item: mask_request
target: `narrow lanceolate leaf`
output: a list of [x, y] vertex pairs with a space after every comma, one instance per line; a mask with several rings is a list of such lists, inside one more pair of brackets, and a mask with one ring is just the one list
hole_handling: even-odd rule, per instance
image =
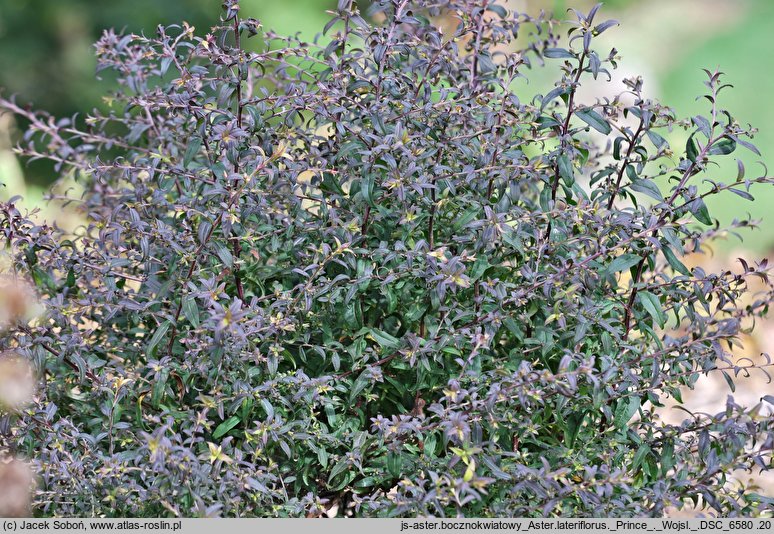
[[193, 137], [189, 142], [188, 146], [184, 155], [183, 164], [184, 168], [188, 168], [190, 164], [198, 153], [202, 145], [202, 139], [198, 137]]
[[705, 137], [709, 138], [711, 134], [711, 126], [708, 119], [700, 115], [692, 117], [692, 122]]
[[203, 220], [199, 225], [197, 229], [197, 236], [201, 244], [206, 243], [208, 237], [212, 229], [212, 224], [207, 220]]
[[614, 416], [614, 426], [617, 428], [623, 428], [639, 410], [641, 404], [641, 400], [639, 396], [633, 395], [633, 396], [621, 398], [617, 403]]
[[498, 14], [503, 19], [507, 18], [508, 14], [507, 10], [502, 6], [497, 4], [493, 4], [488, 6], [487, 5], [487, 10], [492, 11]]
[[351, 388], [350, 393], [350, 402], [352, 402], [357, 396], [368, 384], [368, 379], [364, 370], [355, 380]]
[[606, 135], [612, 132], [611, 127], [605, 119], [597, 112], [591, 109], [577, 110], [574, 114], [587, 124], [601, 133]]
[[658, 187], [653, 180], [643, 179], [645, 180], [636, 180], [631, 182], [630, 187], [633, 190], [637, 192], [643, 193], [659, 201], [663, 201], [664, 199]]
[[732, 153], [736, 148], [737, 142], [730, 138], [724, 137], [715, 142], [708, 150], [708, 155], [726, 155]]
[[646, 310], [657, 323], [663, 329], [667, 319], [667, 315], [662, 309], [660, 300], [657, 296], [647, 291], [641, 291], [637, 293], [637, 297], [645, 310]]
[[559, 173], [562, 178], [567, 186], [570, 187], [574, 184], [574, 176], [572, 164], [566, 154], [563, 154], [557, 158], [557, 162]]
[[225, 245], [221, 244], [217, 244], [214, 248], [216, 253], [218, 257], [223, 263], [226, 267], [231, 268], [234, 264], [234, 260], [233, 256], [231, 252]]
[[730, 187], [729, 191], [745, 199], [745, 200], [754, 201], [754, 197], [749, 193], [745, 191], [737, 189], [731, 188]]
[[337, 475], [347, 470], [350, 466], [348, 462], [346, 457], [338, 461], [334, 466], [329, 475], [328, 480], [329, 484]]
[[556, 87], [547, 93], [543, 98], [541, 102], [541, 110], [545, 108], [545, 106], [549, 104], [552, 100], [559, 96], [566, 94], [569, 90], [565, 87], [560, 86]]
[[274, 414], [275, 414], [274, 408], [270, 401], [267, 399], [261, 399], [261, 404], [267, 416], [267, 420], [271, 420], [274, 418]]
[[754, 153], [759, 156], [761, 156], [761, 153], [757, 147], [753, 144], [747, 141], [736, 136], [732, 136], [733, 140], [734, 140], [740, 145], [746, 148]]
[[465, 227], [469, 223], [475, 219], [477, 215], [481, 208], [476, 206], [466, 210], [454, 219], [453, 226], [455, 230]]
[[372, 174], [368, 174], [362, 178], [361, 185], [361, 193], [364, 199], [370, 206], [375, 207], [375, 204], [373, 196], [374, 194], [374, 177]]
[[709, 214], [707, 206], [701, 198], [696, 198], [688, 204], [688, 208], [698, 221], [706, 225], [712, 225], [713, 222]]
[[199, 308], [193, 295], [187, 295], [183, 301], [183, 306], [182, 310], [184, 315], [191, 325], [195, 328], [199, 327], [200, 321]]
[[678, 272], [686, 276], [691, 276], [691, 273], [687, 267], [679, 260], [670, 247], [666, 245], [662, 245], [662, 251], [670, 266]]
[[646, 443], [642, 443], [639, 447], [633, 459], [632, 468], [636, 470], [641, 466], [646, 457], [651, 451], [650, 446]]
[[574, 54], [567, 50], [562, 48], [546, 48], [543, 55], [547, 58], [559, 59], [566, 58], [571, 59], [576, 58]]
[[694, 138], [694, 133], [689, 138], [686, 143], [686, 154], [688, 159], [692, 162], [696, 162], [698, 155], [698, 146]]
[[610, 273], [614, 273], [626, 270], [632, 267], [637, 264], [641, 260], [641, 256], [634, 254], [622, 254], [614, 259], [608, 266], [606, 270]]
[[647, 130], [647, 134], [652, 143], [658, 148], [660, 148], [665, 145], [668, 146], [667, 142], [661, 135], [651, 130]]
[[156, 348], [159, 344], [165, 337], [171, 325], [171, 321], [165, 321], [159, 325], [154, 334], [151, 338], [146, 348], [146, 354], [151, 357], [155, 355]]
[[389, 349], [393, 349], [397, 348], [400, 344], [399, 340], [393, 336], [385, 332], [378, 329], [370, 329], [370, 333], [374, 340], [383, 348]]
[[240, 418], [236, 416], [232, 416], [217, 426], [213, 434], [213, 439], [217, 439], [223, 436], [235, 427], [237, 426], [240, 421]]

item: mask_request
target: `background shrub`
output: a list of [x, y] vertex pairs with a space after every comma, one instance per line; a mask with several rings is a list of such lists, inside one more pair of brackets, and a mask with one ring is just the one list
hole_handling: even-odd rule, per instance
[[[616, 24], [578, 11], [567, 42], [554, 32], [555, 21], [510, 12], [495, 2], [393, 0], [375, 3], [378, 25], [370, 24], [348, 0], [342, 0], [324, 36], [310, 44], [265, 31], [257, 20], [239, 18], [239, 4], [230, 0], [212, 33], [198, 37], [188, 25], [167, 27], [153, 37], [107, 31], [97, 45], [99, 68], [114, 70], [124, 90], [110, 96], [111, 113], [57, 120], [2, 99], [0, 107], [30, 121], [19, 152], [55, 161], [62, 180], [75, 179], [86, 192], [75, 199], [89, 223], [71, 234], [32, 222], [10, 202], [2, 205], [1, 227], [18, 271], [27, 274], [43, 297], [49, 316], [33, 324], [21, 321], [4, 344], [34, 361], [46, 386], [35, 407], [5, 429], [14, 448], [35, 458], [41, 477], [35, 509], [41, 514], [318, 516], [333, 507], [354, 515], [593, 516], [662, 515], [666, 507], [692, 504], [725, 515], [756, 514], [772, 507], [772, 499], [728, 483], [735, 469], [768, 469], [774, 440], [770, 420], [733, 402], [720, 414], [691, 414], [680, 426], [662, 423], [655, 409], [705, 372], [747, 373], [756, 366], [729, 353], [773, 298], [765, 263], [742, 262], [742, 272], [711, 273], [683, 265], [683, 253], [704, 251], [711, 239], [752, 223], [740, 219], [728, 229], [715, 226], [703, 199], [720, 194], [749, 198], [752, 183], [771, 184], [767, 176], [749, 177], [741, 161], [736, 175], [718, 181], [711, 163], [743, 148], [758, 152], [749, 140], [753, 133], [720, 108], [721, 73], [707, 71], [707, 114], [679, 121], [669, 108], [641, 97], [642, 79], [629, 79], [624, 95], [582, 103], [576, 91], [586, 78], [605, 78], [618, 60], [616, 50], [599, 55], [592, 39]], [[563, 76], [546, 95], [520, 96], [512, 84], [545, 61], [561, 63]], [[674, 151], [660, 133], [674, 127], [692, 132], [684, 150]], [[243, 48], [243, 40], [257, 34], [264, 44], [256, 53]]]

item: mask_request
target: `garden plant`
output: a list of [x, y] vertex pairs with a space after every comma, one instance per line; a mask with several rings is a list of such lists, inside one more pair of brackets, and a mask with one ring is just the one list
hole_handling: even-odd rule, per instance
[[[681, 425], [663, 422], [658, 408], [710, 372], [733, 376], [768, 370], [768, 357], [743, 353], [742, 339], [767, 312], [774, 295], [766, 261], [741, 260], [736, 271], [708, 272], [683, 257], [711, 252], [713, 243], [756, 224], [742, 217], [723, 228], [711, 217], [704, 199], [714, 195], [751, 196], [773, 179], [738, 160], [738, 173], [718, 176], [717, 161], [756, 153], [753, 128], [740, 124], [722, 106], [729, 88], [719, 71], [706, 71], [703, 115], [680, 119], [670, 108], [643, 96], [643, 79], [627, 79], [618, 96], [581, 97], [584, 82], [608, 80], [620, 57], [615, 49], [601, 51], [594, 39], [618, 25], [599, 10], [567, 12], [572, 21], [516, 13], [491, 0], [379, 0], [362, 14], [352, 0], [339, 1], [330, 22], [313, 42], [278, 35], [240, 14], [238, 2], [229, 0], [209, 33], [181, 23], [146, 35], [106, 32], [96, 45], [99, 69], [120, 83], [99, 111], [58, 119], [5, 95], [0, 106], [21, 124], [20, 156], [55, 161], [59, 184], [54, 198], [83, 215], [83, 225], [70, 232], [38, 221], [11, 201], [0, 205], [0, 242], [10, 261], [7, 275], [33, 286], [47, 312], [37, 320], [13, 317], [0, 348], [32, 363], [39, 385], [33, 404], [0, 415], [3, 447], [32, 461], [38, 476], [32, 507], [39, 516], [475, 516], [658, 516], [687, 506], [712, 515], [770, 514], [774, 500], [735, 481], [735, 474], [771, 468], [774, 428], [764, 414], [772, 395], [752, 410], [729, 400], [720, 414], [687, 413]], [[525, 82], [553, 68], [560, 76], [546, 90]]]

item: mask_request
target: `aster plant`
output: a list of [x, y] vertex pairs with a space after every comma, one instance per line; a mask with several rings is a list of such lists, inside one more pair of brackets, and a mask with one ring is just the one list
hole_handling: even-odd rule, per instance
[[[681, 425], [663, 422], [657, 409], [707, 374], [767, 373], [768, 359], [746, 360], [739, 353], [741, 335], [766, 314], [773, 295], [766, 262], [741, 262], [741, 270], [715, 272], [685, 265], [684, 254], [707, 252], [715, 240], [756, 223], [740, 219], [722, 228], [707, 209], [707, 197], [735, 195], [751, 200], [755, 189], [773, 183], [765, 173], [751, 176], [740, 159], [734, 176], [720, 175], [715, 163], [755, 149], [753, 133], [723, 109], [724, 80], [720, 72], [706, 72], [706, 113], [685, 119], [642, 93], [643, 80], [630, 78], [617, 97], [582, 98], [579, 88], [589, 80], [607, 80], [620, 58], [615, 50], [601, 53], [594, 38], [617, 25], [595, 8], [562, 25], [549, 16], [532, 17], [487, 0], [379, 0], [363, 15], [351, 0], [340, 0], [330, 22], [313, 42], [270, 32], [228, 0], [219, 24], [203, 35], [187, 24], [159, 28], [153, 36], [106, 32], [96, 45], [99, 70], [112, 72], [121, 88], [105, 98], [105, 110], [59, 120], [3, 98], [0, 107], [27, 126], [18, 150], [23, 157], [53, 160], [61, 182], [73, 181], [82, 192], [64, 199], [84, 216], [84, 225], [71, 232], [34, 221], [12, 202], [0, 205], [0, 234], [17, 270], [32, 281], [47, 306], [45, 320], [16, 324], [2, 344], [34, 362], [44, 386], [36, 403], [8, 428], [5, 437], [34, 461], [41, 477], [34, 508], [39, 515], [173, 516], [316, 516], [332, 512], [358, 516], [658, 516], [686, 505], [714, 515], [753, 515], [772, 509], [772, 499], [733, 482], [734, 472], [770, 469], [774, 434], [771, 421], [730, 400], [718, 414], [688, 413]], [[559, 79], [545, 90], [523, 83], [546, 65], [560, 67]]]

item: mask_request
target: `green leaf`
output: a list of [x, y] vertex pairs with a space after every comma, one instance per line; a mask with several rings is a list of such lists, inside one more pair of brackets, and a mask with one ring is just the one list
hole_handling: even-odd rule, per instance
[[72, 363], [74, 363], [77, 368], [79, 375], [79, 379], [82, 383], [84, 380], [88, 370], [88, 367], [86, 362], [77, 352], [73, 352], [69, 358]]
[[418, 303], [411, 305], [405, 315], [406, 319], [410, 322], [414, 322], [421, 318], [424, 314], [428, 306]]
[[171, 325], [171, 321], [165, 321], [159, 326], [150, 340], [146, 348], [146, 353], [149, 357], [153, 357], [155, 354], [155, 350], [159, 343], [163, 340], [167, 333]]
[[225, 265], [225, 266], [229, 268], [233, 267], [234, 263], [234, 259], [231, 251], [222, 244], [215, 245], [215, 250], [217, 255]]
[[458, 349], [456, 347], [450, 346], [446, 346], [440, 351], [447, 354], [450, 354], [456, 356], [461, 356], [462, 352]]
[[196, 328], [199, 326], [200, 322], [199, 308], [193, 295], [187, 295], [183, 301], [183, 313], [186, 318], [193, 327]]
[[574, 413], [567, 416], [564, 422], [564, 438], [566, 446], [569, 448], [573, 447], [585, 417], [585, 413]]
[[737, 144], [734, 140], [730, 138], [725, 137], [720, 139], [711, 146], [708, 151], [708, 154], [713, 155], [726, 155], [732, 153], [736, 148]]
[[654, 131], [648, 130], [647, 133], [648, 137], [655, 147], [660, 148], [663, 146], [668, 145], [667, 141], [660, 135]]
[[336, 476], [345, 471], [349, 468], [349, 464], [346, 457], [345, 457], [338, 461], [331, 471], [328, 478], [328, 483], [330, 483]]
[[325, 405], [325, 410], [329, 425], [335, 426], [338, 419], [335, 410], [334, 406], [329, 403]]
[[393, 349], [397, 348], [400, 344], [399, 340], [393, 336], [387, 333], [377, 329], [370, 329], [370, 333], [373, 338], [382, 348], [389, 349]]
[[71, 288], [75, 286], [76, 282], [75, 274], [73, 269], [71, 268], [70, 268], [67, 275], [66, 280], [66, 287], [70, 287]]
[[478, 207], [473, 207], [463, 212], [460, 216], [455, 218], [453, 225], [454, 230], [458, 230], [464, 227], [474, 219], [478, 213], [480, 208]]
[[354, 483], [354, 488], [362, 488], [371, 487], [376, 485], [381, 481], [375, 477], [371, 476], [368, 476]]
[[382, 292], [387, 300], [387, 307], [386, 312], [388, 315], [392, 313], [397, 309], [398, 301], [394, 291], [388, 286], [382, 288]]
[[321, 190], [328, 192], [335, 193], [342, 196], [346, 196], [346, 194], [333, 174], [327, 172], [322, 174], [322, 180], [320, 186]]
[[329, 456], [325, 448], [320, 447], [317, 451], [318, 460], [323, 468], [327, 468], [328, 464], [328, 460]]
[[691, 273], [688, 269], [676, 256], [669, 246], [663, 245], [662, 247], [662, 251], [670, 266], [678, 272], [682, 274], [687, 276], [691, 276]]
[[709, 139], [711, 132], [711, 126], [708, 119], [700, 115], [692, 117], [692, 122], [703, 135]]
[[730, 375], [725, 371], [721, 369], [721, 373], [727, 384], [731, 392], [735, 392], [736, 387], [734, 382]]
[[[558, 97], [563, 96], [569, 92], [569, 88], [560, 86], [556, 87], [550, 91], [542, 98], [541, 103], [541, 111], [554, 99]], [[553, 121], [558, 127], [559, 123], [552, 119], [543, 116], [538, 119], [538, 123], [544, 126], [540, 119], [546, 118], [548, 121]]]
[[210, 233], [212, 229], [212, 225], [210, 221], [203, 219], [197, 229], [197, 235], [200, 243], [205, 244], [207, 240], [207, 236], [211, 234]]
[[761, 154], [757, 147], [753, 144], [740, 138], [736, 136], [733, 136], [733, 139], [740, 145], [741, 145], [754, 153], [759, 156], [761, 156]]
[[539, 202], [541, 209], [545, 212], [550, 211], [551, 193], [551, 187], [545, 185], [540, 193]]
[[606, 271], [611, 274], [628, 269], [639, 263], [642, 259], [641, 256], [634, 254], [623, 254], [618, 256], [607, 266]]
[[562, 58], [566, 58], [570, 59], [575, 58], [574, 54], [567, 50], [562, 48], [546, 48], [543, 53], [544, 57], [549, 58], [554, 58], [558, 59]]
[[754, 201], [754, 197], [752, 195], [745, 191], [737, 189], [731, 188], [730, 187], [729, 191], [749, 201]]
[[240, 418], [236, 416], [232, 416], [227, 419], [217, 426], [213, 434], [213, 439], [217, 439], [223, 436], [235, 427], [237, 426], [240, 421]]
[[184, 155], [183, 163], [183, 167], [187, 169], [191, 162], [198, 153], [202, 145], [202, 139], [199, 137], [194, 137], [189, 140], [188, 146]]
[[657, 322], [661, 328], [666, 324], [667, 317], [661, 307], [661, 302], [657, 296], [647, 291], [639, 291], [637, 295], [638, 298], [645, 309], [653, 318]]
[[486, 256], [479, 256], [476, 260], [471, 268], [469, 276], [471, 280], [477, 280], [481, 278], [487, 269], [490, 265]]
[[696, 198], [688, 204], [688, 208], [698, 221], [706, 225], [712, 225], [713, 223], [708, 211], [707, 206], [701, 198]]
[[560, 123], [551, 117], [549, 117], [544, 115], [537, 118], [536, 121], [539, 126], [538, 130], [539, 129], [547, 129], [556, 127], [561, 125]]
[[347, 307], [346, 306], [344, 317], [347, 322], [354, 328], [359, 328], [362, 324], [362, 311], [359, 299], [352, 299]]
[[478, 64], [478, 68], [481, 73], [486, 74], [491, 73], [497, 70], [497, 65], [493, 62], [489, 53], [482, 53], [477, 55]]
[[635, 470], [641, 465], [646, 457], [651, 451], [650, 446], [646, 443], [642, 443], [635, 454], [633, 461], [632, 468]]
[[402, 472], [402, 456], [399, 452], [390, 451], [387, 456], [387, 467], [388, 471], [393, 477], [397, 478], [401, 476]]
[[273, 419], [275, 411], [273, 406], [269, 400], [264, 398], [260, 402], [264, 410], [267, 415], [267, 419]]
[[662, 447], [661, 456], [661, 464], [662, 474], [664, 477], [675, 464], [674, 449], [675, 449], [673, 440], [667, 440]]
[[497, 14], [503, 19], [505, 19], [508, 17], [508, 13], [506, 9], [502, 6], [497, 4], [491, 4], [493, 5], [488, 5], [486, 9], [489, 11], [495, 12]]
[[374, 192], [374, 177], [371, 173], [362, 178], [361, 183], [361, 194], [366, 202], [372, 207], [375, 207], [373, 196]]
[[625, 138], [623, 137], [617, 137], [614, 142], [613, 147], [613, 158], [618, 161], [621, 159], [621, 148], [622, 144], [625, 140]]
[[624, 427], [631, 419], [639, 409], [641, 401], [639, 396], [632, 396], [624, 398], [618, 400], [614, 415], [614, 424], [615, 428], [620, 429]]
[[696, 142], [694, 139], [694, 133], [688, 139], [686, 143], [686, 154], [688, 158], [691, 162], [696, 162], [698, 155], [698, 147]]
[[161, 372], [159, 377], [154, 380], [151, 395], [152, 404], [154, 409], [158, 409], [160, 405], [161, 400], [163, 399], [169, 374], [167, 369], [163, 369]]
[[557, 164], [559, 173], [562, 178], [567, 186], [570, 187], [574, 182], [573, 169], [572, 164], [569, 159], [567, 155], [563, 154], [557, 158]]
[[606, 135], [611, 133], [611, 127], [601, 115], [595, 111], [589, 108], [584, 110], [579, 110], [575, 112], [576, 116], [593, 128], [601, 133]]
[[366, 375], [366, 371], [363, 371], [357, 378], [354, 382], [350, 391], [349, 400], [351, 404], [357, 396], [368, 384], [368, 380], [365, 375]]
[[633, 181], [630, 185], [631, 189], [638, 192], [643, 193], [661, 202], [664, 200], [662, 195], [657, 185], [651, 180], [646, 179], [642, 180], [637, 180]]
[[37, 267], [33, 267], [31, 275], [36, 286], [42, 289], [46, 289], [52, 292], [56, 292], [58, 289], [56, 284], [51, 276], [45, 271]]

